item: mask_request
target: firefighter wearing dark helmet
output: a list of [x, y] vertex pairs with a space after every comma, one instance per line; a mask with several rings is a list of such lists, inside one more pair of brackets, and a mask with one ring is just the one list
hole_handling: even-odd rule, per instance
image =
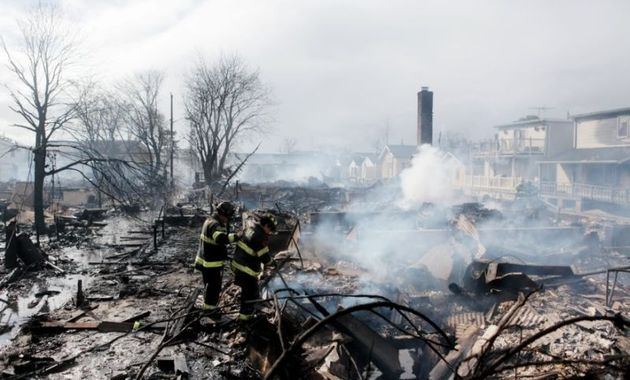
[[234, 280], [235, 284], [241, 288], [241, 296], [239, 320], [245, 321], [252, 318], [255, 309], [253, 304], [246, 302], [259, 298], [259, 292], [258, 280], [261, 273], [263, 264], [268, 265], [272, 264], [273, 260], [269, 254], [268, 241], [269, 236], [276, 231], [276, 222], [272, 215], [266, 215], [261, 217], [250, 227], [246, 228], [241, 239], [237, 242], [233, 260], [231, 265], [235, 276]]
[[227, 245], [236, 240], [236, 235], [227, 233], [228, 224], [235, 211], [234, 206], [228, 202], [222, 202], [216, 208], [214, 213], [205, 220], [201, 231], [199, 249], [195, 261], [195, 268], [202, 273], [204, 285], [204, 297], [203, 310], [212, 310], [216, 308], [219, 298], [222, 282], [222, 275], [224, 263], [227, 258]]

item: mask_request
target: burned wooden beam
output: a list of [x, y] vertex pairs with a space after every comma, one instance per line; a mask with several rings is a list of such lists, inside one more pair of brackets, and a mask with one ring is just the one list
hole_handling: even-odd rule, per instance
[[453, 350], [445, 357], [446, 361], [439, 361], [431, 371], [429, 374], [428, 379], [433, 380], [446, 380], [457, 376], [453, 372], [453, 368], [457, 368], [457, 366], [462, 360], [468, 356], [479, 336], [479, 327], [477, 326], [471, 325], [463, 334], [459, 340], [456, 349]]
[[99, 306], [91, 306], [93, 307], [89, 307], [84, 310], [81, 310], [77, 312], [74, 314], [69, 318], [65, 320], [65, 323], [69, 323], [74, 322], [86, 315], [88, 312], [93, 310], [97, 308]]
[[372, 361], [384, 374], [388, 378], [397, 378], [403, 371], [400, 365], [398, 348], [367, 325], [359, 320], [351, 314], [347, 314], [337, 319], [332, 325], [337, 328], [342, 332], [350, 336], [353, 340], [346, 345], [353, 351], [359, 353], [365, 360]]

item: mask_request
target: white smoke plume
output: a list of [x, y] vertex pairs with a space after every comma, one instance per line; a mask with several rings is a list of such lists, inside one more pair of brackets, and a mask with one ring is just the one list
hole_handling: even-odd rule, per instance
[[411, 166], [402, 171], [400, 175], [401, 187], [403, 198], [401, 201], [400, 206], [404, 208], [410, 208], [426, 202], [440, 204], [453, 204], [456, 197], [454, 183], [456, 173], [460, 165], [452, 155], [445, 153], [437, 148], [426, 144], [421, 146], [418, 152], [413, 158], [411, 162]]

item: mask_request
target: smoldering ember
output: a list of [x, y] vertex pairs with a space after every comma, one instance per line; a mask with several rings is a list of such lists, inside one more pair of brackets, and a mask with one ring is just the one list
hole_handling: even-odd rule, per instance
[[[108, 82], [81, 79], [82, 44], [58, 4], [90, 9], [92, 3], [42, 2], [22, 15], [22, 5], [5, 7], [21, 17], [1, 39], [4, 56], [0, 105], [0, 262], [0, 379], [110, 379], [508, 379], [627, 378], [630, 366], [630, 103], [622, 90], [609, 91], [626, 100], [625, 108], [592, 91], [579, 99], [583, 112], [551, 117], [550, 106], [502, 118], [499, 103], [510, 99], [511, 83], [493, 101], [486, 96], [490, 138], [469, 138], [450, 129], [462, 98], [442, 90], [444, 73], [404, 81], [437, 82], [431, 88], [417, 85], [399, 111], [412, 113], [411, 123], [393, 120], [370, 149], [360, 144], [371, 127], [362, 126], [352, 142], [339, 128], [339, 145], [318, 147], [282, 131], [290, 104], [302, 109], [305, 128], [313, 114], [304, 109], [322, 106], [321, 114], [342, 119], [353, 109], [325, 111], [314, 92], [309, 100], [292, 98], [270, 72], [286, 70], [292, 60], [259, 65], [245, 54], [197, 55], [178, 78], [172, 71], [145, 71]], [[136, 48], [143, 53], [152, 33], [168, 35], [180, 29], [153, 25]], [[293, 124], [291, 130], [317, 137], [336, 133], [321, 126], [309, 131]], [[307, 65], [317, 79], [317, 64], [331, 65], [320, 57]], [[398, 135], [415, 137], [413, 143], [393, 144]], [[545, 85], [546, 99], [553, 99], [553, 86]], [[365, 108], [357, 120], [379, 112]], [[94, 5], [94, 12], [104, 12], [110, 5]]]

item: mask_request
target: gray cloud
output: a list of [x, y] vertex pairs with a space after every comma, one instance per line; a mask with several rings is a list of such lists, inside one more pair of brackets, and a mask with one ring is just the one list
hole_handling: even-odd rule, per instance
[[[624, 1], [393, 1], [147, 1], [112, 1], [60, 0], [69, 15], [83, 30], [88, 45], [94, 48], [94, 70], [109, 80], [147, 68], [163, 69], [167, 74], [165, 105], [169, 91], [181, 96], [181, 78], [198, 52], [213, 58], [221, 52], [239, 52], [255, 67], [259, 68], [263, 78], [273, 89], [277, 103], [273, 135], [265, 141], [264, 150], [275, 150], [284, 136], [293, 136], [299, 140], [298, 148], [307, 149], [322, 145], [333, 145], [364, 150], [383, 132], [387, 119], [391, 124], [390, 141], [415, 141], [415, 93], [421, 85], [429, 85], [435, 92], [435, 123], [438, 130], [457, 131], [472, 137], [491, 135], [493, 126], [536, 111], [528, 108], [544, 105], [553, 108], [548, 116], [564, 116], [567, 111], [578, 112], [628, 105], [630, 97], [630, 76], [625, 63], [629, 61], [630, 2]], [[6, 94], [0, 94], [0, 125], [11, 122], [14, 117], [6, 109]], [[5, 1], [1, 7], [14, 17], [27, 8]], [[1, 15], [0, 33], [7, 35], [13, 26]]]

